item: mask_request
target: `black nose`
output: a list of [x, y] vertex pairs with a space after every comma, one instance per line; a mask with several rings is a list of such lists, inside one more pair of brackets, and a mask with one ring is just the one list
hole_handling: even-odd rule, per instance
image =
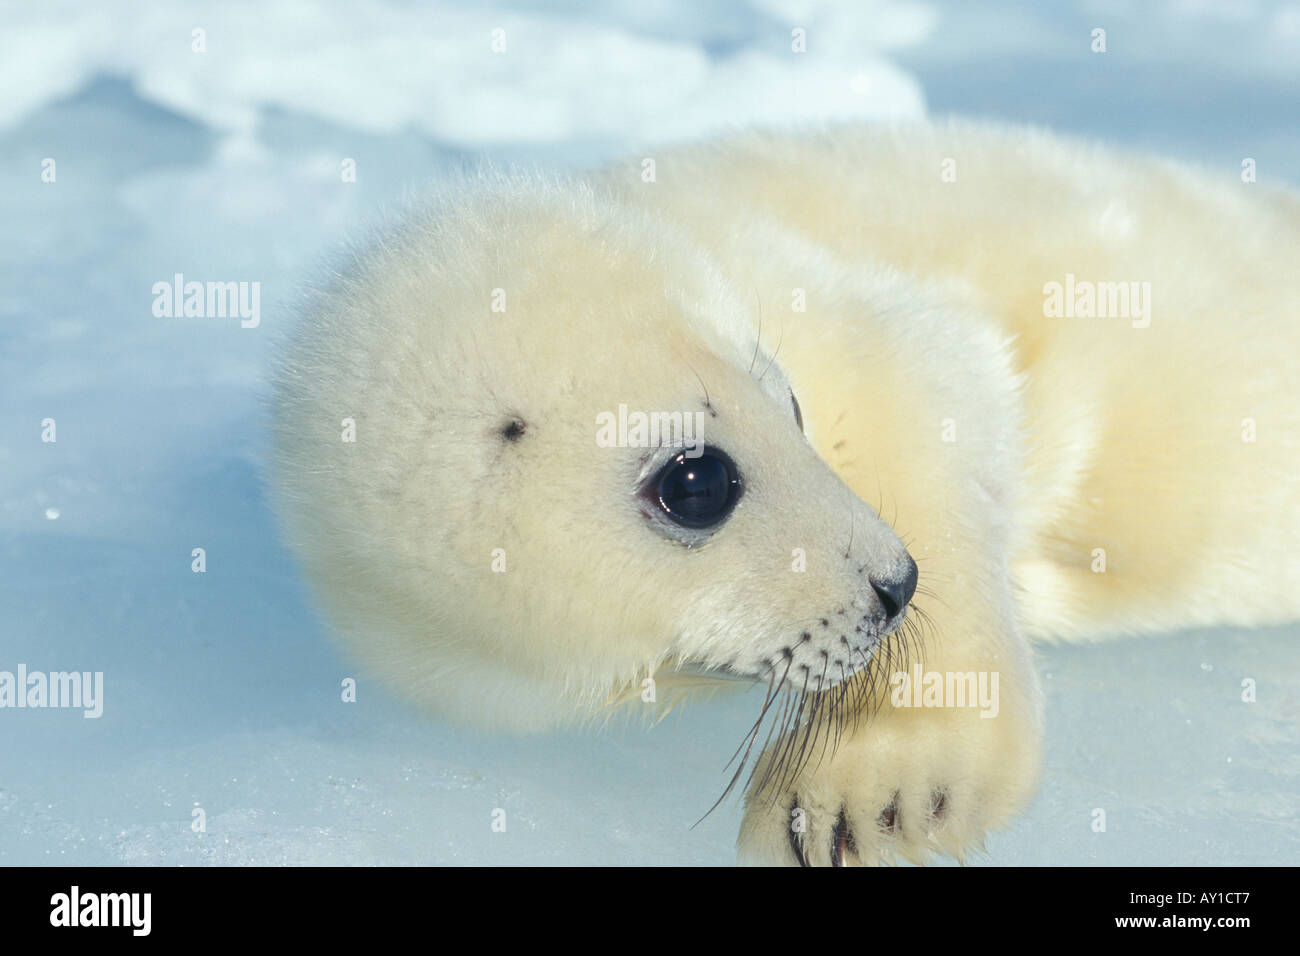
[[892, 618], [899, 614], [915, 594], [918, 578], [918, 571], [914, 560], [907, 556], [905, 568], [899, 573], [887, 578], [883, 577], [869, 576], [869, 580], [884, 608], [888, 618]]

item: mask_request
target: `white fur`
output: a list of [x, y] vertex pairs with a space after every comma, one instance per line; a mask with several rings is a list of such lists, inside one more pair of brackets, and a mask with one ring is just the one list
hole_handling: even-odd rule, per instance
[[[312, 304], [278, 382], [275, 485], [290, 538], [344, 642], [374, 671], [447, 717], [520, 730], [600, 717], [653, 674], [670, 686], [682, 666], [760, 673], [792, 646], [796, 665], [837, 653], [843, 623], [872, 601], [864, 575], [898, 568], [905, 544], [922, 571], [911, 619], [934, 622], [917, 650], [927, 670], [999, 672], [1002, 702], [995, 720], [969, 709], [903, 710], [880, 704], [828, 756], [749, 800], [739, 848], [745, 860], [792, 863], [790, 811], [801, 810], [808, 827], [794, 841], [808, 862], [876, 862], [965, 852], [1025, 803], [1037, 775], [1041, 694], [1023, 635], [1076, 639], [1193, 625], [1266, 623], [1300, 616], [1300, 399], [1295, 264], [1300, 258], [1300, 203], [1294, 195], [1030, 132], [955, 124], [894, 129], [847, 128], [806, 135], [747, 134], [655, 154], [657, 182], [643, 182], [639, 161], [576, 181], [490, 176], [460, 186], [363, 251]], [[623, 404], [648, 410], [708, 410], [706, 440], [728, 450], [746, 477], [745, 495], [725, 526], [694, 548], [669, 538], [637, 507], [636, 481], [659, 461], [644, 449], [597, 449], [594, 416]], [[1122, 318], [1046, 318], [1043, 287], [1069, 273], [1085, 280], [1151, 282], [1152, 315], [1144, 329]], [[807, 438], [792, 421], [790, 386], [802, 404]], [[527, 424], [518, 441], [502, 438], [502, 425], [517, 417]], [[356, 420], [356, 443], [340, 440], [344, 418]], [[1256, 422], [1257, 441], [1242, 442], [1242, 419]], [[490, 311], [494, 290], [505, 290], [506, 311]], [[494, 548], [505, 551], [506, 572], [493, 571]], [[941, 178], [944, 160], [955, 159], [956, 181]], [[807, 554], [806, 572], [791, 569], [797, 548]], [[1094, 572], [1095, 549], [1105, 549], [1106, 573]]]

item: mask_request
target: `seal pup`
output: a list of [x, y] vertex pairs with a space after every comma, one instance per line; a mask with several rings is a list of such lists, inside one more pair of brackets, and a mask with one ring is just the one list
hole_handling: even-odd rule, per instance
[[[748, 133], [656, 153], [649, 180], [644, 156], [585, 176], [486, 175], [450, 189], [357, 253], [313, 300], [277, 376], [274, 490], [289, 538], [344, 644], [372, 671], [447, 718], [518, 731], [592, 720], [652, 696], [660, 707], [693, 689], [739, 679], [768, 685], [760, 716], [738, 755], [750, 772], [739, 847], [742, 862], [850, 865], [965, 855], [1028, 801], [1038, 776], [1042, 697], [1027, 638], [1082, 639], [1195, 625], [1268, 623], [1300, 616], [1295, 539], [1300, 529], [1300, 398], [1294, 262], [1300, 261], [1300, 202], [1293, 194], [1023, 130], [957, 123], [894, 128], [849, 127], [804, 134]], [[701, 415], [698, 442], [600, 441], [600, 423], [624, 406], [647, 415]], [[899, 692], [909, 675], [939, 675], [936, 698]], [[996, 711], [951, 696], [995, 686]]]

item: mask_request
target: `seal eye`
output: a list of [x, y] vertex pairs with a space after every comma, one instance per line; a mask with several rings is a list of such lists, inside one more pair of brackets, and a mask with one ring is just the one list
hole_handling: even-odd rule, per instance
[[800, 406], [792, 390], [790, 392], [796, 423], [802, 433], [804, 430], [804, 425]]
[[741, 478], [732, 460], [722, 450], [706, 445], [701, 455], [689, 458], [685, 452], [677, 455], [662, 468], [651, 487], [659, 505], [671, 520], [684, 527], [696, 529], [711, 527], [723, 521], [734, 507], [742, 491]]

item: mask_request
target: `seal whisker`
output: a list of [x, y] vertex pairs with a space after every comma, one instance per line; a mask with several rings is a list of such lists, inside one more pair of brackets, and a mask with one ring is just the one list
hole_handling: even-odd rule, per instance
[[751, 376], [758, 356], [761, 345], [761, 332], [762, 322], [761, 297], [756, 287], [755, 292], [757, 311], [757, 334], [754, 352], [748, 372]]
[[[779, 682], [775, 680], [776, 668], [770, 668], [768, 690], [758, 716], [750, 730], [742, 740], [736, 751], [725, 766], [730, 766], [743, 751], [743, 756], [725, 789], [705, 814], [692, 827], [696, 826], [711, 814], [730, 794], [743, 773], [753, 750], [753, 746], [774, 701], [778, 699], [786, 682], [791, 661], [787, 658], [786, 665]], [[765, 751], [772, 732], [770, 728], [768, 737], [763, 746]], [[750, 780], [754, 770], [750, 770]]]
[[782, 320], [779, 332], [778, 344], [762, 374], [759, 377], [757, 381], [761, 383], [763, 379], [775, 363], [777, 355], [778, 355], [783, 342], [784, 324]]

